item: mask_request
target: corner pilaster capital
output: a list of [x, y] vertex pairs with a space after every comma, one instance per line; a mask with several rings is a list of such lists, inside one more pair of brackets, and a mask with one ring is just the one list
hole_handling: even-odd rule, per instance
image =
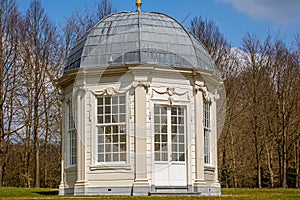
[[204, 82], [205, 81], [195, 81], [193, 88], [195, 94], [199, 93], [197, 92], [202, 92], [203, 98], [206, 100], [204, 101], [210, 102], [213, 100], [211, 99], [215, 97], [213, 97], [212, 98], [208, 91], [207, 87]]
[[204, 92], [207, 92], [207, 87], [206, 87], [204, 82], [202, 81], [195, 81], [193, 88], [193, 89], [196, 95], [199, 91], [206, 93]]
[[140, 87], [144, 87], [146, 91], [151, 85], [150, 84], [150, 82], [146, 81], [135, 81], [132, 83], [132, 87], [135, 88]]

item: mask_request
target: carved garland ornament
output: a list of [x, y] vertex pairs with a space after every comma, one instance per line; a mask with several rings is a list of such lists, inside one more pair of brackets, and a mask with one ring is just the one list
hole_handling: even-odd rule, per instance
[[95, 95], [107, 95], [111, 96], [109, 95], [120, 94], [125, 94], [128, 90], [123, 91], [119, 91], [117, 90], [113, 87], [108, 87], [108, 88], [101, 90], [93, 92]]
[[[174, 90], [176, 89], [172, 87], [168, 87], [167, 86], [166, 91], [161, 92], [154, 89], [152, 90], [158, 94], [163, 95], [163, 94], [167, 94], [168, 96], [168, 100], [170, 105], [172, 105], [174, 101], [174, 96], [177, 95], [181, 96], [189, 93], [187, 92], [189, 91], [187, 91], [183, 93], [178, 93]], [[153, 92], [151, 98], [153, 98], [154, 93]]]

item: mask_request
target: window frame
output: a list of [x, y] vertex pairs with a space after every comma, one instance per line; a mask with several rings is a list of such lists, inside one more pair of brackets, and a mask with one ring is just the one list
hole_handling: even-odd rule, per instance
[[75, 106], [72, 102], [73, 101], [69, 101], [67, 104], [67, 129], [68, 137], [67, 135], [68, 142], [67, 159], [68, 167], [73, 167], [77, 166], [77, 133], [75, 124], [76, 120], [75, 109], [76, 111]]
[[203, 137], [204, 143], [203, 141], [204, 147], [204, 164], [206, 165], [210, 165], [212, 164], [211, 159], [211, 127], [212, 123], [211, 114], [211, 102], [207, 101], [204, 98], [203, 100], [203, 129], [204, 133]]
[[[128, 105], [127, 94], [115, 94], [113, 95], [96, 95], [95, 98], [95, 128], [96, 126], [95, 133], [96, 138], [95, 143], [95, 164], [98, 165], [119, 165], [119, 164], [123, 165], [128, 163], [128, 141], [129, 143], [128, 136], [128, 118], [127, 120], [128, 111], [127, 107]], [[111, 133], [107, 136], [111, 135], [110, 141], [106, 142], [107, 137], [106, 134], [106, 128], [110, 127]], [[118, 102], [116, 105], [113, 100], [116, 96], [118, 98]], [[110, 107], [110, 112], [106, 113], [105, 107]], [[106, 99], [110, 98], [110, 104], [106, 104]], [[120, 103], [120, 97], [123, 97], [124, 99], [123, 103]], [[105, 116], [110, 116], [110, 120], [106, 121]], [[114, 156], [118, 155], [118, 159], [114, 162]], [[107, 154], [106, 149], [110, 145], [110, 150]], [[102, 104], [98, 102], [101, 97], [103, 102]], [[118, 152], [113, 149], [116, 148], [115, 144], [117, 144]], [[118, 112], [112, 112], [117, 107]], [[109, 153], [110, 155], [110, 159], [106, 158]], [[116, 123], [114, 116], [118, 118]], [[99, 156], [103, 155], [103, 161]], [[115, 137], [118, 142], [114, 143]], [[117, 126], [119, 131], [115, 132]], [[102, 151], [99, 151], [99, 147], [102, 148]], [[101, 115], [104, 116], [101, 121]], [[125, 138], [125, 143], [120, 141], [124, 141]], [[101, 111], [101, 106], [102, 108], [102, 114]], [[119, 111], [122, 109], [122, 112]], [[119, 116], [122, 115], [122, 118]], [[98, 141], [101, 140], [101, 142]]]
[[[154, 103], [153, 106], [153, 159], [154, 163], [170, 163], [168, 162], [179, 163], [186, 162], [187, 158], [187, 154], [186, 150], [187, 144], [187, 114], [186, 116], [187, 109], [186, 105], [169, 105]], [[175, 116], [176, 120], [181, 119], [183, 120], [182, 123], [173, 123], [172, 120]], [[172, 113], [172, 108], [176, 109], [177, 114], [173, 114]], [[161, 111], [162, 108], [166, 108], [166, 112], [162, 114]], [[173, 137], [177, 138], [177, 142], [173, 142]], [[166, 123], [162, 123], [162, 119], [167, 120]], [[159, 109], [159, 113], [156, 113], [155, 108]], [[176, 128], [176, 132], [173, 132], [172, 127]], [[178, 109], [181, 109], [181, 114], [178, 114]], [[165, 144], [166, 149], [163, 148], [163, 144]], [[157, 131], [157, 127], [159, 127], [159, 131]], [[175, 151], [174, 146], [177, 146]], [[165, 126], [164, 130], [161, 128]], [[158, 122], [155, 121], [159, 118]], [[157, 136], [160, 139], [156, 139]], [[181, 139], [184, 142], [180, 142]], [[172, 158], [168, 157], [171, 155]], [[182, 127], [184, 129], [179, 129]]]

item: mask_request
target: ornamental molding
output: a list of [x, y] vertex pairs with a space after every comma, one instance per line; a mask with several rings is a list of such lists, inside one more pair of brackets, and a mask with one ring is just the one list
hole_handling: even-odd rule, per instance
[[182, 92], [184, 93], [179, 93], [175, 91], [175, 88], [171, 87], [167, 87], [165, 91], [160, 91], [153, 89], [153, 91], [151, 97], [152, 99], [154, 95], [154, 93], [160, 94], [158, 95], [162, 95], [167, 94], [168, 96], [168, 100], [170, 105], [172, 105], [174, 101], [175, 96], [180, 96], [187, 95], [187, 99], [189, 100], [188, 91]]
[[205, 101], [210, 102], [212, 101], [212, 98], [208, 91], [207, 86], [204, 85], [206, 84], [202, 81], [196, 81], [193, 87], [194, 93], [197, 94], [198, 92], [202, 92], [203, 97]]
[[123, 94], [128, 93], [126, 92], [130, 89], [123, 91], [117, 90], [113, 87], [110, 87], [106, 88], [102, 90], [93, 91], [91, 92], [95, 95], [105, 95], [109, 96], [117, 94]]

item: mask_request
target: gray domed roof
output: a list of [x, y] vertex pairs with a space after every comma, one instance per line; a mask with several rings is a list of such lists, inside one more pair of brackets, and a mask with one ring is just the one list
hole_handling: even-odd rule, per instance
[[123, 12], [113, 14], [103, 19], [85, 34], [77, 43], [70, 52], [64, 71], [66, 71], [77, 68], [84, 68], [95, 67], [104, 68], [110, 66], [118, 66], [130, 64], [152, 64], [162, 66], [166, 66], [186, 68], [197, 68], [209, 70], [214, 72], [214, 66], [212, 60], [203, 45], [178, 22], [174, 19], [166, 15], [159, 13], [137, 12]]

